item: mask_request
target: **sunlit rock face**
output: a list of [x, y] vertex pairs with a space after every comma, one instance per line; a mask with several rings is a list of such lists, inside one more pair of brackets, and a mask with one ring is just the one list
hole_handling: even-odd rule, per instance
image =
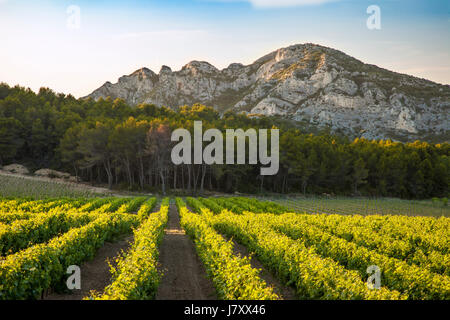
[[321, 127], [328, 127], [332, 130], [369, 138], [391, 138], [400, 140], [427, 139], [448, 139], [450, 99], [450, 86], [437, 84], [430, 81], [392, 72], [373, 65], [368, 65], [337, 50], [313, 44], [302, 44], [280, 49], [265, 56], [246, 66], [235, 62], [221, 71], [205, 61], [193, 61], [184, 66], [180, 71], [172, 71], [168, 66], [163, 66], [158, 74], [146, 68], [142, 68], [127, 76], [122, 76], [116, 84], [107, 82], [88, 96], [94, 99], [110, 97], [123, 99], [128, 103], [134, 105], [145, 103], [171, 107], [201, 103], [213, 107], [222, 112], [228, 110], [242, 111], [255, 115], [275, 115]]

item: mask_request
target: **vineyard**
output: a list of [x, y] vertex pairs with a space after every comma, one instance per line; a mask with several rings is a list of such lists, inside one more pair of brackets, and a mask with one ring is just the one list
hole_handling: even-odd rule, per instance
[[[124, 198], [113, 197], [49, 198], [38, 200], [16, 197], [0, 198], [0, 300], [47, 299], [123, 300], [178, 299], [268, 300], [313, 299], [338, 300], [450, 300], [450, 220], [445, 209], [435, 208], [432, 216], [414, 215], [400, 214], [402, 207], [397, 203], [377, 203], [369, 208], [368, 203], [355, 208], [355, 202], [341, 201], [337, 204], [279, 200], [233, 197], [159, 199], [145, 196]], [[69, 284], [74, 266], [79, 267], [81, 288], [69, 288]], [[379, 281], [372, 281], [374, 273], [370, 270], [378, 270]], [[425, 210], [427, 204], [417, 204], [417, 208]]]

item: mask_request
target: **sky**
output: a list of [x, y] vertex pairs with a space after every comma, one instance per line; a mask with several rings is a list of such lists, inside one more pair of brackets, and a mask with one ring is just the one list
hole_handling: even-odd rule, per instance
[[[221, 69], [235, 62], [248, 64], [277, 49], [295, 44], [311, 42], [337, 49], [366, 63], [374, 64], [387, 69], [428, 79], [439, 83], [450, 84], [450, 1], [446, 0], [195, 0], [107, 0], [45, 0], [0, 0], [0, 82], [28, 87], [36, 91], [41, 87], [48, 87], [56, 91], [80, 97], [87, 95], [107, 81], [116, 82], [119, 77], [146, 66], [158, 74], [162, 64], [177, 70], [192, 60], [205, 60]], [[373, 12], [367, 9], [372, 5], [378, 6], [380, 14], [375, 17]], [[368, 28], [368, 19], [372, 22], [379, 21], [379, 28]]]

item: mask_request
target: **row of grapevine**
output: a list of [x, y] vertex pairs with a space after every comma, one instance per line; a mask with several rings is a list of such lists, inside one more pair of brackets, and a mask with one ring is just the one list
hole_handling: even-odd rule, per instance
[[113, 213], [109, 215], [99, 214], [99, 218], [82, 227], [72, 229], [61, 236], [54, 238], [47, 243], [38, 244], [8, 256], [0, 261], [0, 299], [4, 300], [19, 299], [37, 299], [46, 288], [56, 288], [64, 283], [63, 278], [66, 274], [67, 268], [71, 265], [78, 265], [94, 256], [95, 252], [103, 245], [105, 241], [110, 241], [119, 235], [130, 232], [132, 227], [138, 226], [138, 218], [134, 215]]
[[[129, 233], [146, 218], [156, 202], [156, 198], [152, 198], [143, 204], [147, 197], [138, 198], [105, 198], [88, 200], [84, 199], [66, 199], [59, 201], [57, 206], [52, 205], [53, 201], [41, 200], [37, 201], [5, 200], [0, 203], [12, 208], [16, 205], [21, 205], [21, 209], [27, 209], [31, 212], [20, 211], [15, 213], [20, 219], [5, 224], [0, 223], [0, 247], [2, 254], [8, 254], [0, 259], [0, 299], [23, 299], [38, 298], [44, 289], [62, 287], [66, 269], [69, 265], [79, 264], [91, 258], [104, 242], [113, 240], [121, 234]], [[142, 215], [123, 213], [129, 211], [136, 211], [140, 206]], [[15, 214], [8, 213], [0, 213], [0, 218]], [[38, 211], [37, 207], [42, 210], [45, 204], [49, 209], [45, 211]]]
[[77, 228], [90, 222], [98, 216], [96, 214], [86, 213], [80, 213], [76, 211], [59, 213], [58, 211], [53, 211], [46, 214], [41, 214], [26, 220], [19, 220], [12, 223], [10, 225], [0, 224], [0, 255], [12, 254], [31, 245], [47, 241], [60, 233], [64, 233], [73, 228]]
[[83, 199], [69, 199], [58, 202], [55, 206], [53, 201], [44, 205], [41, 203], [37, 203], [34, 201], [26, 203], [26, 207], [21, 206], [20, 209], [14, 208], [12, 205], [10, 209], [4, 211], [0, 211], [0, 223], [7, 224], [20, 220], [25, 220], [43, 213], [52, 212], [67, 212], [76, 209], [80, 206], [86, 203], [87, 201]]
[[285, 213], [290, 211], [289, 209], [277, 203], [269, 201], [262, 201], [252, 198], [234, 197], [227, 199], [230, 201], [240, 206], [246, 211], [251, 211], [257, 213], [266, 213], [268, 212], [276, 214], [280, 214]]
[[0, 212], [6, 212], [17, 211], [19, 212], [24, 211], [29, 212], [33, 212], [33, 210], [37, 210], [36, 212], [51, 208], [66, 201], [63, 199], [55, 199], [37, 200], [33, 200], [15, 199], [13, 200], [9, 199], [0, 201]]
[[[259, 270], [252, 268], [248, 259], [234, 255], [232, 241], [225, 241], [223, 237], [215, 231], [208, 220], [214, 214], [208, 210], [203, 210], [201, 215], [194, 214], [188, 210], [184, 202], [179, 197], [176, 201], [181, 218], [181, 225], [188, 235], [194, 239], [198, 255], [203, 262], [211, 279], [216, 287], [216, 291], [220, 299], [233, 300], [274, 300], [279, 298], [267, 284], [259, 276]], [[188, 204], [192, 207], [200, 208], [201, 204], [198, 200], [192, 198], [188, 198]]]
[[297, 241], [275, 231], [258, 219], [252, 219], [247, 215], [237, 215], [225, 210], [220, 214], [211, 217], [211, 221], [216, 229], [223, 233], [236, 238], [240, 242], [248, 247], [268, 269], [272, 270], [284, 283], [295, 286], [299, 298], [304, 299], [403, 299], [407, 297], [397, 291], [388, 289], [383, 287], [379, 290], [370, 290], [362, 280], [358, 272], [346, 269], [330, 258], [323, 258], [312, 249]]
[[160, 275], [157, 269], [157, 263], [159, 254], [158, 247], [163, 235], [164, 228], [168, 220], [169, 200], [167, 197], [162, 202], [159, 212], [153, 213], [142, 223], [138, 229], [134, 231], [134, 243], [128, 252], [117, 260], [117, 267], [111, 269], [113, 282], [103, 290], [105, 291], [101, 295], [93, 293], [86, 299], [103, 300], [133, 300], [154, 299], [160, 280]]
[[198, 198], [199, 201], [204, 205], [210, 209], [213, 213], [217, 214], [221, 213], [224, 209], [224, 207], [223, 207], [216, 202], [210, 199], [206, 198]]
[[[262, 223], [303, 243], [306, 247], [311, 248], [322, 256], [331, 258], [348, 268], [358, 270], [363, 278], [366, 277], [366, 268], [370, 265], [376, 265], [380, 267], [387, 286], [407, 294], [410, 299], [449, 299], [450, 295], [449, 278], [448, 279], [449, 256], [436, 251], [428, 251], [426, 255], [407, 240], [401, 239], [396, 241], [388, 236], [384, 237], [378, 234], [374, 228], [370, 228], [370, 221], [383, 219], [384, 224], [389, 224], [393, 220], [400, 220], [404, 223], [403, 230], [417, 221], [423, 225], [433, 224], [436, 242], [441, 241], [441, 248], [448, 248], [448, 241], [443, 231], [448, 222], [446, 218], [382, 216], [357, 217], [326, 215], [285, 214], [280, 216], [269, 214], [257, 214], [246, 212], [242, 204], [240, 213], [248, 217], [252, 216], [255, 222]], [[396, 251], [403, 245], [418, 250], [411, 261], [402, 261], [403, 256], [395, 257]], [[377, 247], [367, 248], [357, 241], [363, 237], [368, 242], [382, 241], [383, 245]], [[369, 220], [366, 224], [362, 222], [358, 227], [350, 228], [345, 228], [345, 221], [356, 220]], [[343, 224], [334, 224], [333, 227], [323, 228], [328, 225], [323, 222], [334, 218], [338, 220]], [[252, 204], [253, 200], [241, 198], [240, 203], [248, 202]], [[340, 237], [333, 235], [337, 232]], [[433, 234], [429, 230], [428, 235]]]
[[327, 233], [316, 227], [310, 224], [304, 223], [297, 215], [287, 214], [281, 216], [265, 215], [260, 214], [258, 215], [248, 213], [246, 216], [250, 221], [256, 220], [281, 232], [313, 249], [322, 256], [331, 258], [349, 269], [358, 270], [363, 278], [366, 274], [367, 267], [371, 265], [377, 265], [381, 270], [382, 274], [383, 284], [389, 288], [395, 289], [408, 295], [409, 299], [446, 299], [450, 298], [450, 280], [447, 276], [436, 274], [424, 268], [414, 265], [409, 265], [404, 261], [383, 255], [379, 253]]
[[[384, 216], [365, 216], [357, 215], [349, 216], [320, 214], [316, 215], [304, 214], [298, 216], [308, 222], [335, 235], [386, 255], [405, 260], [409, 263], [428, 266], [433, 272], [448, 274], [449, 258], [448, 254], [450, 239], [448, 231], [450, 227], [450, 219], [443, 217], [438, 218], [428, 217]], [[237, 213], [245, 212], [247, 206], [235, 204], [234, 209], [238, 206]], [[258, 200], [241, 198], [240, 203], [249, 202], [253, 203]]]
[[[9, 224], [4, 224], [0, 223], [0, 255], [4, 255], [11, 254], [26, 248], [31, 245], [44, 242], [59, 234], [67, 232], [72, 228], [76, 228], [86, 224], [98, 217], [98, 214], [105, 213], [110, 213], [115, 210], [119, 212], [123, 211], [123, 206], [127, 206], [132, 199], [123, 198], [115, 200], [103, 205], [95, 210], [87, 212], [90, 209], [96, 207], [91, 205], [81, 212], [67, 204], [53, 208], [46, 212], [40, 214], [36, 213], [26, 214], [28, 213], [19, 214], [21, 219], [17, 219]], [[16, 214], [0, 214], [0, 219], [13, 218]], [[121, 210], [117, 210], [120, 206]]]
[[56, 200], [48, 199], [50, 200], [27, 201], [23, 202], [15, 200], [7, 201], [0, 201], [0, 214], [9, 213], [22, 213], [26, 212], [31, 213], [39, 213], [47, 211], [57, 207], [62, 208], [68, 206], [71, 208], [78, 208], [86, 203], [91, 200], [83, 199], [54, 199]]
[[217, 214], [218, 213], [225, 208], [235, 213], [241, 214], [245, 211], [248, 211], [258, 213], [264, 213], [268, 212], [272, 213], [281, 214], [289, 211], [289, 209], [281, 205], [274, 202], [266, 201], [260, 201], [256, 199], [251, 198], [235, 197], [231, 197], [227, 198], [215, 198], [207, 199], [201, 198], [200, 201], [211, 208], [212, 211]]
[[[449, 252], [449, 236], [448, 231], [450, 227], [450, 219], [443, 217], [438, 218], [426, 217], [383, 216], [368, 216], [364, 217], [359, 215], [350, 216], [332, 215], [306, 215], [311, 223], [315, 223], [329, 231], [347, 235], [347, 237], [354, 237], [353, 233], [348, 231], [353, 230], [368, 229], [383, 237], [384, 239], [388, 238], [392, 241], [397, 240], [405, 240], [409, 242], [411, 246], [420, 248], [426, 253], [435, 250], [445, 254]], [[369, 238], [364, 240], [370, 241]]]
[[103, 206], [108, 206], [110, 202], [115, 200], [115, 198], [113, 197], [109, 197], [107, 198], [101, 198], [94, 200], [96, 201], [91, 201], [88, 203], [84, 205], [79, 208], [79, 211], [83, 212], [87, 212], [99, 209], [100, 208]]
[[[334, 216], [322, 216], [298, 215], [298, 219], [302, 221], [343, 239], [353, 242], [358, 245], [387, 256], [403, 260], [409, 263], [428, 268], [432, 271], [437, 273], [449, 275], [450, 271], [450, 256], [446, 251], [448, 248], [448, 237], [445, 232], [433, 231], [429, 231], [427, 237], [421, 237], [415, 233], [407, 226], [397, 226], [396, 233], [403, 229], [405, 233], [410, 232], [410, 236], [398, 237], [394, 237], [386, 231], [392, 223], [388, 220], [379, 221], [376, 226], [369, 220], [355, 224], [354, 219], [350, 218], [342, 221], [340, 217]], [[414, 221], [420, 221], [420, 218], [413, 217]]]
[[132, 213], [138, 210], [141, 206], [148, 198], [146, 197], [136, 197], [138, 198], [134, 198], [126, 203], [125, 203], [116, 211], [119, 213]]
[[143, 203], [140, 207], [137, 213], [138, 216], [141, 221], [142, 221], [148, 217], [151, 213], [157, 202], [157, 199], [155, 198], [150, 198], [150, 199]]

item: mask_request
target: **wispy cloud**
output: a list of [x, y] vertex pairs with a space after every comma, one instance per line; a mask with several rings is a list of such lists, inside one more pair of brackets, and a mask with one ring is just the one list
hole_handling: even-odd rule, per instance
[[260, 8], [269, 8], [290, 7], [300, 6], [317, 5], [323, 4], [325, 3], [341, 1], [342, 0], [208, 0], [206, 1], [223, 2], [247, 2], [251, 3], [253, 7]]

